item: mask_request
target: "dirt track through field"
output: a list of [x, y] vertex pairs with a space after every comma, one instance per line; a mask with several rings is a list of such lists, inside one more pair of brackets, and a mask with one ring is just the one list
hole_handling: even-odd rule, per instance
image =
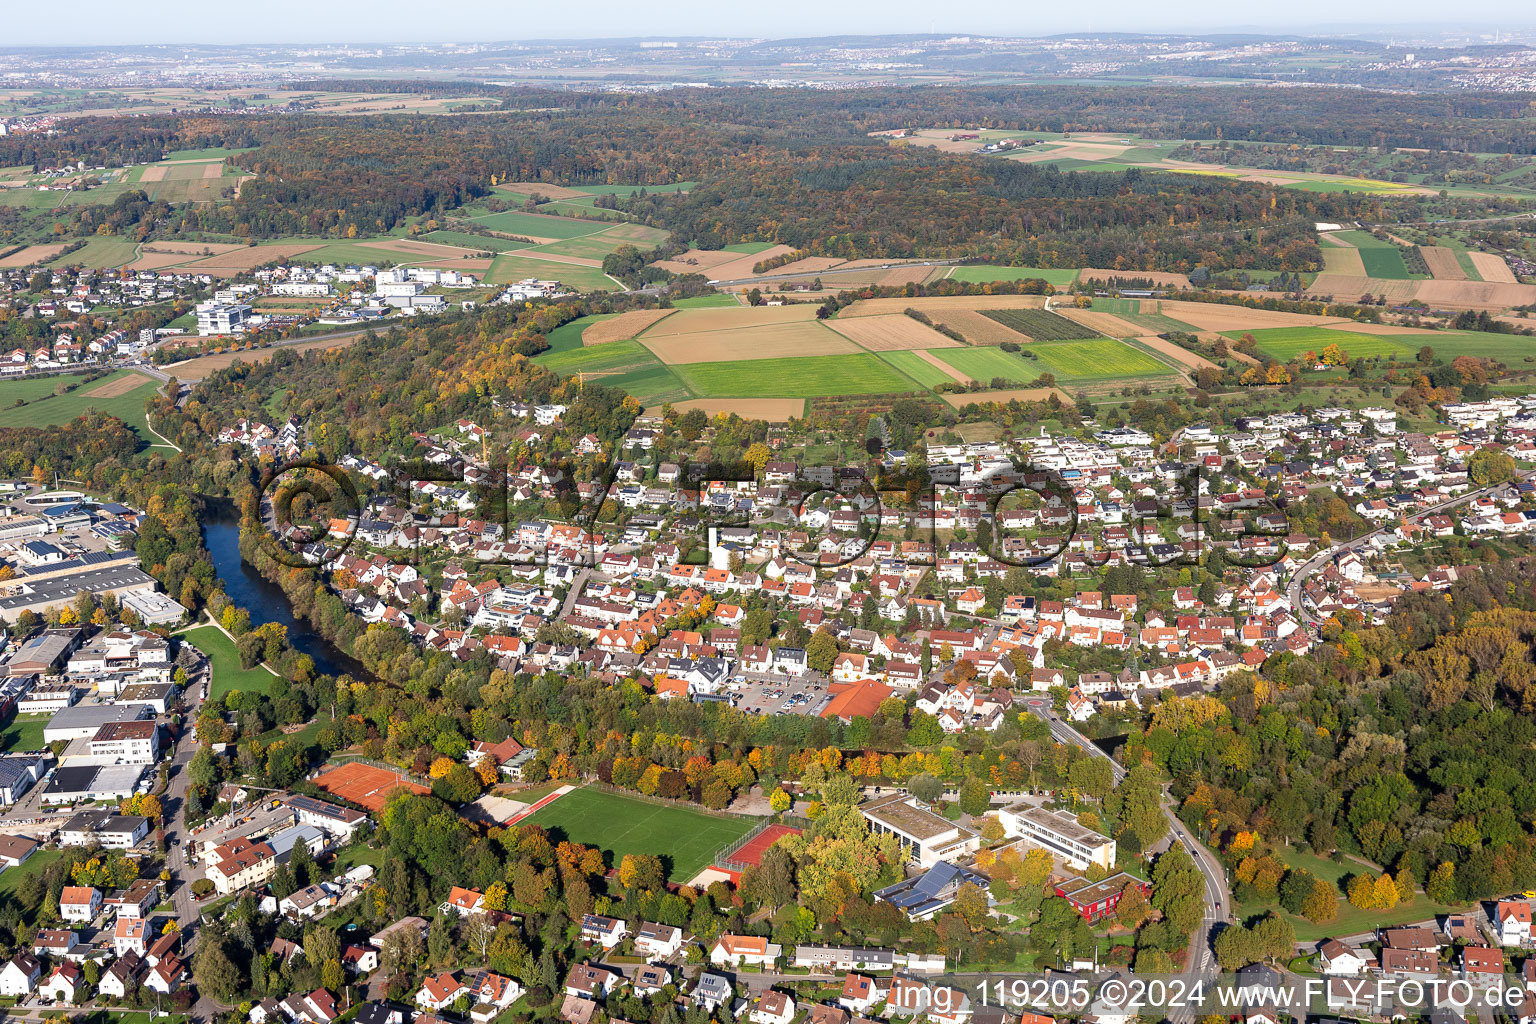
[[583, 346], [588, 346], [633, 338], [654, 324], [676, 311], [672, 309], [643, 309], [629, 311], [608, 319], [591, 324], [582, 331]]
[[1437, 280], [1462, 281], [1467, 280], [1467, 275], [1460, 265], [1455, 251], [1446, 247], [1438, 246], [1419, 246], [1418, 249], [1433, 278]]
[[920, 358], [948, 375], [960, 383], [969, 384], [974, 379], [939, 359], [939, 358], [926, 351], [919, 350], [914, 353]]
[[1469, 254], [1473, 264], [1485, 282], [1493, 283], [1512, 284], [1516, 283], [1517, 279], [1502, 256], [1492, 253], [1473, 252]]
[[849, 320], [834, 319], [826, 321], [826, 325], [841, 335], [870, 351], [897, 351], [930, 348], [958, 347], [959, 343], [924, 324], [902, 314], [893, 314], [885, 316], [856, 318]]

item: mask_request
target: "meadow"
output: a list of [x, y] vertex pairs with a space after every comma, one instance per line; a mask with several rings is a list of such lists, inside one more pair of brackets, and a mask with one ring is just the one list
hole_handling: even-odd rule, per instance
[[557, 262], [518, 255], [514, 253], [505, 253], [495, 257], [490, 270], [484, 278], [484, 284], [505, 284], [531, 278], [546, 280], [557, 280], [569, 287], [581, 291], [625, 291], [624, 287], [606, 275], [598, 268]]
[[1037, 354], [1040, 366], [1055, 375], [1058, 381], [1078, 381], [1168, 376], [1171, 372], [1170, 368], [1147, 353], [1111, 338], [1032, 345], [1029, 350]]
[[49, 263], [49, 267], [78, 266], [94, 269], [103, 269], [119, 267], [133, 260], [137, 255], [135, 242], [117, 237], [93, 237], [87, 241], [84, 247], [59, 257]]
[[923, 386], [929, 388], [955, 381], [953, 377], [924, 359], [915, 352], [907, 351], [880, 352], [879, 358], [888, 363]]
[[587, 326], [598, 321], [599, 317], [585, 317], [558, 328], [547, 336], [553, 348], [533, 360], [563, 377], [584, 373], [587, 381], [621, 389], [648, 405], [695, 397], [671, 368], [663, 364], [647, 349], [637, 341], [625, 340], [583, 347], [580, 334]]
[[679, 805], [654, 804], [597, 789], [585, 788], [567, 793], [523, 821], [560, 833], [556, 838], [602, 849], [610, 867], [617, 868], [625, 854], [651, 854], [661, 859], [671, 881], [685, 883], [711, 864], [716, 852], [747, 833], [755, 824], [751, 819], [713, 816]]
[[188, 643], [208, 657], [213, 672], [209, 698], [218, 698], [233, 690], [266, 692], [275, 676], [262, 666], [247, 670], [242, 667], [239, 654], [233, 642], [217, 626], [205, 625], [192, 628], [178, 634], [182, 640]]
[[510, 234], [539, 238], [568, 239], [604, 230], [606, 225], [573, 217], [532, 214], [515, 211], [505, 211], [472, 217], [475, 222], [489, 229]]
[[935, 349], [930, 353], [960, 372], [974, 379], [985, 382], [997, 377], [1026, 384], [1037, 378], [1044, 368], [1037, 362], [995, 347]]
[[1395, 355], [1400, 359], [1413, 358], [1422, 344], [1433, 344], [1436, 339], [1426, 335], [1420, 336], [1405, 335], [1401, 339], [1380, 335], [1367, 335], [1321, 327], [1289, 327], [1254, 330], [1247, 332], [1224, 332], [1225, 336], [1234, 340], [1240, 340], [1244, 333], [1251, 334], [1262, 352], [1281, 361], [1288, 361], [1309, 351], [1320, 353], [1330, 344], [1337, 344], [1351, 358]]
[[[64, 425], [92, 409], [118, 417], [131, 426], [146, 444], [154, 442], [156, 437], [149, 431], [143, 405], [158, 385], [157, 381], [129, 371], [120, 371], [95, 381], [84, 383], [65, 395], [53, 396], [53, 390], [61, 378], [55, 377], [0, 382], [0, 427], [44, 427]], [[122, 386], [126, 378], [135, 378], [143, 382], [123, 393], [92, 397], [98, 390], [110, 392]], [[26, 399], [28, 405], [14, 406], [16, 399]]]
[[687, 388], [700, 398], [740, 398], [763, 397], [803, 398], [858, 394], [906, 393], [916, 390], [913, 381], [874, 355], [853, 354], [688, 364], [676, 365], [671, 368]]
[[0, 752], [8, 753], [37, 751], [45, 748], [44, 731], [52, 716], [48, 714], [18, 714], [13, 716], [0, 733]]

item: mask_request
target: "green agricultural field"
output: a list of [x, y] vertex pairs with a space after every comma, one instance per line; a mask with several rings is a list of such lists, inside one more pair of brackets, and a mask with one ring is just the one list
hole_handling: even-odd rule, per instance
[[1224, 332], [1224, 336], [1239, 341], [1245, 333], [1251, 334], [1262, 352], [1281, 361], [1288, 361], [1309, 351], [1320, 352], [1330, 344], [1338, 344], [1350, 358], [1396, 355], [1400, 359], [1410, 359], [1415, 356], [1421, 344], [1438, 340], [1427, 335], [1396, 338], [1389, 336], [1367, 335], [1321, 327], [1289, 327], [1254, 330], [1247, 332]]
[[925, 387], [930, 388], [943, 384], [953, 382], [954, 378], [920, 357], [914, 352], [908, 351], [878, 352], [878, 357], [893, 366]]
[[[1113, 297], [1094, 297], [1091, 307], [1093, 311], [1113, 314], [1137, 326], [1145, 328], [1152, 334], [1175, 332], [1197, 333], [1197, 328], [1156, 311], [1161, 304], [1153, 300], [1128, 299]], [[1142, 312], [1150, 307], [1154, 311]]]
[[991, 265], [955, 266], [947, 275], [949, 279], [970, 283], [984, 283], [1030, 279], [1042, 279], [1059, 289], [1068, 286], [1077, 278], [1077, 269], [1053, 269]]
[[985, 347], [941, 349], [932, 350], [931, 354], [971, 378], [985, 382], [997, 377], [1026, 384], [1032, 381], [1047, 369], [1040, 361], [1027, 359], [1018, 354], [1006, 352], [996, 347]]
[[539, 354], [545, 356], [552, 352], [564, 352], [582, 349], [583, 343], [582, 334], [586, 327], [594, 323], [611, 318], [618, 314], [599, 314], [582, 317], [565, 324], [547, 333], [545, 337], [550, 347], [548, 352]]
[[1041, 368], [1054, 374], [1059, 382], [1087, 381], [1125, 378], [1130, 379], [1167, 376], [1172, 373], [1170, 367], [1137, 348], [1112, 339], [1100, 338], [1091, 340], [1039, 343], [1029, 346], [1029, 351], [1036, 353]]
[[606, 233], [601, 232], [575, 237], [531, 248], [527, 252], [540, 253], [594, 260], [600, 260], [625, 245], [637, 245], [632, 241], [614, 237]]
[[685, 364], [672, 367], [685, 385], [699, 398], [800, 398], [865, 394], [904, 393], [916, 390], [913, 381], [872, 354], [854, 354]]
[[726, 307], [737, 307], [741, 305], [734, 297], [725, 294], [715, 293], [672, 300], [672, 306], [680, 309], [695, 308]]
[[658, 362], [654, 365], [630, 370], [615, 376], [600, 378], [598, 382], [607, 386], [618, 388], [633, 396], [646, 406], [655, 406], [661, 403], [682, 401], [696, 397], [684, 384], [672, 367]]
[[979, 311], [985, 316], [996, 321], [1037, 341], [1097, 338], [1102, 337], [1099, 332], [1045, 309], [989, 309]]
[[471, 218], [477, 223], [489, 229], [516, 235], [544, 238], [566, 239], [603, 231], [608, 225], [598, 222], [570, 217], [531, 214], [515, 211], [505, 211]]
[[436, 230], [417, 236], [418, 240], [456, 246], [479, 251], [503, 252], [518, 248], [527, 248], [526, 243], [520, 243], [507, 239], [449, 230]]
[[[0, 427], [44, 427], [64, 425], [92, 409], [118, 417], [130, 425], [147, 445], [157, 440], [148, 428], [143, 406], [160, 383], [131, 371], [119, 371], [104, 378], [81, 384], [66, 395], [54, 396], [53, 391], [61, 377], [0, 382]], [[127, 392], [107, 397], [90, 397], [91, 393], [110, 386], [126, 377], [134, 377], [143, 382]], [[27, 400], [28, 404], [19, 407], [14, 404], [18, 398]]]
[[1536, 363], [1536, 337], [1472, 331], [1446, 331], [1428, 335], [1404, 335], [1395, 339], [1416, 353], [1419, 347], [1427, 345], [1433, 349], [1437, 360], [1447, 362], [1461, 355], [1492, 358], [1507, 365], [1513, 370], [1528, 369], [1527, 363]]
[[592, 375], [611, 375], [662, 364], [650, 351], [637, 341], [626, 340], [585, 347], [570, 346], [569, 338], [577, 326], [585, 327], [594, 321], [584, 318], [559, 328], [559, 332], [569, 332], [561, 337], [562, 348], [542, 353], [534, 358], [535, 362], [564, 377], [583, 372], [593, 379]]
[[1392, 243], [1377, 238], [1369, 232], [1361, 230], [1335, 232], [1336, 237], [1353, 245], [1359, 250], [1362, 262], [1369, 277], [1390, 280], [1407, 280], [1424, 275], [1410, 275], [1400, 249]]
[[753, 255], [773, 248], [773, 243], [763, 242], [744, 242], [723, 246], [721, 250], [746, 255]]
[[569, 287], [583, 292], [594, 291], [624, 291], [623, 286], [607, 276], [598, 268], [580, 266], [508, 253], [496, 256], [490, 270], [484, 279], [484, 284], [505, 284], [530, 278], [545, 280], [557, 280]]
[[660, 857], [673, 882], [685, 883], [711, 864], [717, 851], [745, 835], [756, 823], [750, 819], [712, 816], [681, 805], [654, 804], [589, 787], [566, 794], [524, 820], [561, 834], [556, 838], [602, 849], [610, 867], [617, 867], [625, 854], [648, 854]]
[[0, 752], [6, 753], [19, 752], [27, 752], [41, 750], [47, 745], [44, 739], [44, 730], [52, 716], [48, 714], [16, 714], [4, 727], [0, 734]]
[[106, 269], [119, 267], [133, 261], [137, 255], [137, 245], [130, 240], [111, 237], [92, 237], [83, 248], [63, 255], [49, 263], [49, 267], [78, 266], [94, 269]]
[[260, 666], [247, 670], [242, 667], [239, 654], [233, 642], [223, 632], [213, 625], [204, 625], [183, 631], [179, 636], [209, 658], [213, 672], [209, 698], [221, 697], [232, 690], [266, 692], [275, 676]]

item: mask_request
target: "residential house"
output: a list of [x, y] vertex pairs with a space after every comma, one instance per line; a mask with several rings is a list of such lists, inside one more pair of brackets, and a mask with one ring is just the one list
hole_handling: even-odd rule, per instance
[[771, 943], [761, 937], [736, 935], [727, 933], [720, 936], [710, 952], [710, 962], [717, 966], [731, 965], [739, 967], [744, 965], [765, 966], [771, 965], [782, 953], [782, 945]]

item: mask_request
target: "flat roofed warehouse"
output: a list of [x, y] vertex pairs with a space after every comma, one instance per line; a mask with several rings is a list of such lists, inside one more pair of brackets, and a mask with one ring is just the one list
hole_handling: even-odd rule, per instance
[[145, 590], [152, 591], [158, 587], [157, 581], [133, 563], [130, 551], [127, 559], [117, 559], [104, 565], [82, 559], [42, 566], [50, 572], [34, 575], [20, 574], [0, 585], [0, 620], [13, 622], [26, 610], [40, 615], [52, 608], [61, 608], [72, 604], [79, 592], [84, 591], [98, 597], [110, 593], [120, 598], [135, 591]]

